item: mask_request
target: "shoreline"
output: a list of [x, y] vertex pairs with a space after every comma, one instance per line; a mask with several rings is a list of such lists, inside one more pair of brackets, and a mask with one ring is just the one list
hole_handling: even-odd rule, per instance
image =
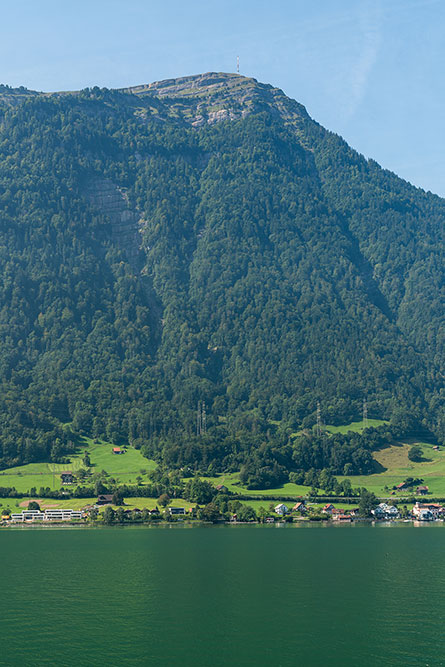
[[66, 530], [97, 529], [150, 528], [182, 528], [205, 527], [220, 527], [224, 526], [234, 527], [247, 526], [260, 528], [274, 528], [311, 527], [318, 526], [322, 528], [352, 527], [356, 526], [386, 527], [408, 525], [413, 527], [436, 526], [445, 524], [443, 519], [428, 521], [421, 521], [409, 519], [398, 519], [387, 521], [377, 521], [368, 518], [364, 518], [349, 522], [315, 521], [302, 520], [291, 522], [260, 523], [256, 522], [233, 522], [227, 521], [214, 523], [203, 521], [176, 521], [172, 522], [162, 521], [151, 523], [127, 522], [123, 523], [105, 524], [101, 522], [79, 524], [66, 522], [40, 523], [29, 523], [25, 524], [15, 523], [0, 526], [0, 530], [47, 530], [62, 529]]

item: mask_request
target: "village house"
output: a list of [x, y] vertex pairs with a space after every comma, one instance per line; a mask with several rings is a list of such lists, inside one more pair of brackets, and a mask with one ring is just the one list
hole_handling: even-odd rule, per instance
[[74, 476], [72, 472], [62, 472], [60, 476], [62, 485], [66, 485], [74, 483]]
[[398, 512], [397, 508], [386, 503], [381, 503], [371, 512], [375, 517], [377, 519], [393, 519], [398, 517]]
[[304, 502], [298, 502], [292, 507], [292, 511], [299, 512], [302, 514], [306, 513], [306, 506]]
[[170, 516], [179, 515], [185, 515], [186, 513], [185, 508], [182, 507], [178, 508], [172, 507], [168, 507]]
[[325, 504], [325, 505], [322, 509], [322, 513], [327, 514], [332, 514], [333, 510], [335, 510], [335, 506], [331, 503], [327, 503], [329, 504]]
[[443, 516], [445, 512], [445, 508], [439, 504], [435, 503], [422, 503], [416, 502], [413, 508], [412, 513], [414, 518], [421, 520], [426, 520], [437, 519]]
[[277, 514], [282, 515], [284, 515], [288, 513], [289, 511], [289, 509], [285, 504], [281, 503], [276, 506], [275, 506], [274, 510]]

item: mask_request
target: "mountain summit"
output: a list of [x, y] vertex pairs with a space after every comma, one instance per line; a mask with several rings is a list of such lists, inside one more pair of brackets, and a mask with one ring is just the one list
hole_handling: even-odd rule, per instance
[[[60, 455], [76, 432], [139, 445], [173, 465], [198, 457], [203, 467], [235, 457], [240, 432], [249, 434], [250, 449], [266, 439], [274, 423], [294, 429], [312, 427], [318, 402], [326, 423], [342, 423], [360, 415], [365, 398], [370, 416], [392, 419], [413, 429], [427, 428], [444, 440], [443, 393], [444, 341], [444, 200], [414, 187], [353, 150], [342, 139], [311, 120], [304, 107], [278, 89], [235, 74], [209, 73], [113, 91], [96, 88], [70, 93], [42, 93], [0, 86], [0, 367], [2, 422], [0, 457], [4, 464]], [[201, 435], [204, 414], [206, 451], [194, 436], [198, 403]]]

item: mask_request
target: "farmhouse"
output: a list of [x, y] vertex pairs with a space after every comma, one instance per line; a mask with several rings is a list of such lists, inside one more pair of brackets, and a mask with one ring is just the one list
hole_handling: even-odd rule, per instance
[[400, 491], [404, 490], [408, 488], [406, 482], [402, 482], [397, 485], [396, 486], [396, 490]]
[[274, 507], [275, 512], [280, 515], [284, 515], [288, 513], [289, 511], [289, 509], [285, 504], [281, 503]]
[[125, 452], [119, 447], [113, 447], [112, 452], [114, 454], [122, 454]]
[[429, 487], [427, 486], [418, 486], [416, 489], [416, 494], [421, 495], [425, 495], [428, 493], [429, 489]]
[[216, 486], [216, 490], [221, 493], [226, 493], [228, 492], [228, 488], [225, 485], [221, 484]]
[[62, 485], [72, 484], [74, 481], [74, 477], [72, 472], [62, 472], [60, 476], [61, 478]]
[[306, 511], [306, 507], [304, 502], [298, 502], [293, 506], [292, 511], [300, 512], [301, 513], [305, 513]]
[[113, 500], [113, 498], [112, 494], [103, 494], [98, 496], [96, 503], [96, 505], [101, 505], [112, 504]]

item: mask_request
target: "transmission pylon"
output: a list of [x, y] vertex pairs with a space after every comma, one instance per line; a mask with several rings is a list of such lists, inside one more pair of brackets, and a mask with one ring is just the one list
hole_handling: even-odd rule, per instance
[[367, 428], [368, 426], [368, 412], [367, 401], [368, 400], [364, 399], [363, 404], [363, 418], [364, 428]]
[[203, 402], [202, 407], [202, 431], [201, 429], [202, 434], [205, 434], [206, 432], [206, 407], [205, 402]]
[[317, 436], [321, 436], [321, 409], [320, 404], [321, 403], [317, 402], [317, 426], [316, 430]]
[[197, 411], [196, 432], [197, 436], [201, 436], [202, 426], [202, 420], [201, 403], [202, 402], [198, 401]]

